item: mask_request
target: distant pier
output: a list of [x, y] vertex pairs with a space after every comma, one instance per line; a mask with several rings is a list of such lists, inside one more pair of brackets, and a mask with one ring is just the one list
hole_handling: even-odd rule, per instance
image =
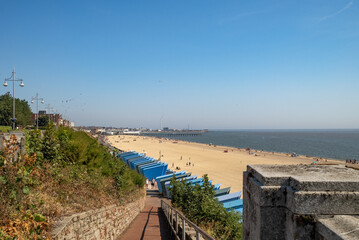
[[200, 130], [196, 131], [194, 130], [192, 131], [157, 131], [141, 132], [141, 135], [148, 136], [157, 136], [161, 137], [168, 136], [166, 137], [187, 136], [197, 136], [201, 135], [205, 132], [208, 132], [205, 130]]

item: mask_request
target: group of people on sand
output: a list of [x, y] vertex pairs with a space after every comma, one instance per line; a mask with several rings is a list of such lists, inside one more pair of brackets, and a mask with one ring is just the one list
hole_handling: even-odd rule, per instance
[[347, 163], [354, 164], [359, 164], [359, 160], [358, 162], [356, 159], [346, 159], [346, 163], [349, 164]]
[[148, 178], [146, 178], [146, 185], [147, 189], [154, 189], [155, 188], [155, 184], [156, 182], [154, 178], [150, 179], [152, 180], [150, 182]]
[[[186, 162], [186, 166], [191, 166], [191, 162]], [[194, 166], [194, 163], [192, 163], [192, 166]]]

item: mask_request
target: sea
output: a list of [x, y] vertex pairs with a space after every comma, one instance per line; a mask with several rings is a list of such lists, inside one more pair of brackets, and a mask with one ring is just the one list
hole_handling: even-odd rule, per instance
[[171, 137], [171, 138], [185, 141], [209, 144], [233, 147], [242, 148], [249, 148], [257, 150], [262, 150], [272, 152], [291, 153], [295, 153], [300, 155], [342, 160], [351, 159], [359, 160], [359, 129], [331, 130], [211, 130], [196, 136], [181, 136]]

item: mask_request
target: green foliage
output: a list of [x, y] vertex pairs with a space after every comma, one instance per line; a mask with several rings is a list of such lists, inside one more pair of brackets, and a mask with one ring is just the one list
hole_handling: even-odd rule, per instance
[[51, 121], [46, 128], [46, 130], [44, 133], [42, 140], [42, 146], [41, 151], [43, 155], [44, 159], [48, 160], [49, 161], [53, 161], [53, 162], [62, 158], [61, 154], [59, 154], [60, 143], [59, 142], [57, 133], [54, 125]]
[[18, 147], [15, 135], [11, 135], [10, 140], [5, 140], [5, 150], [0, 158], [2, 163], [0, 170], [0, 235], [1, 239], [37, 239], [47, 224], [45, 221], [38, 223], [34, 220], [33, 209], [28, 209], [29, 197], [32, 193], [31, 189], [38, 184], [38, 183], [34, 177], [36, 175], [37, 169], [34, 164], [36, 159], [25, 155], [13, 162], [13, 157]]
[[182, 211], [190, 220], [206, 229], [217, 239], [241, 239], [242, 235], [242, 227], [240, 214], [233, 211], [228, 212], [218, 200], [214, 198], [214, 187], [210, 183], [207, 175], [204, 175], [204, 182], [202, 186], [198, 184], [194, 185], [185, 181], [177, 181], [175, 177], [172, 178], [170, 187], [171, 201], [174, 206]]
[[[42, 116], [39, 116], [38, 121], [38, 126], [41, 127], [47, 127], [50, 122], [50, 118], [46, 115]], [[36, 125], [36, 122], [35, 123]]]
[[12, 127], [11, 129], [11, 126], [0, 126], [0, 132], [6, 132], [11, 131]]
[[0, 239], [13, 239], [15, 235], [18, 239], [37, 239], [41, 236], [46, 236], [46, 230], [48, 226], [48, 219], [57, 215], [59, 204], [63, 208], [83, 210], [82, 207], [87, 208], [99, 207], [115, 201], [131, 201], [139, 196], [145, 182], [144, 178], [110, 153], [107, 148], [102, 145], [95, 139], [83, 132], [64, 127], [56, 128], [51, 122], [44, 131], [34, 130], [26, 132], [25, 144], [26, 154], [13, 161], [15, 155], [18, 149], [17, 141], [15, 135], [11, 136], [10, 140], [5, 140], [6, 147], [0, 154]]
[[44, 222], [46, 220], [44, 216], [40, 214], [36, 213], [34, 213], [33, 216], [34, 216], [34, 220], [37, 222]]
[[[32, 114], [31, 110], [27, 101], [18, 99], [19, 98], [15, 98], [15, 115], [17, 119], [17, 125], [24, 126], [31, 124], [32, 124]], [[13, 123], [11, 121], [13, 113], [12, 111], [13, 102], [12, 97], [9, 92], [5, 94], [0, 96], [0, 125], [9, 126]]]
[[65, 127], [61, 127], [56, 130], [55, 126], [51, 123], [49, 123], [42, 137], [40, 131], [32, 130], [26, 134], [26, 150], [29, 155], [36, 153], [39, 165], [45, 162], [57, 163], [64, 165], [73, 164], [86, 166], [87, 171], [92, 172], [100, 172], [101, 175], [111, 177], [116, 180], [116, 186], [121, 194], [124, 192], [133, 190], [136, 186], [141, 188], [144, 186], [145, 180], [142, 176], [135, 171], [129, 169], [123, 162], [112, 156], [106, 148], [100, 144], [99, 144], [97, 140], [92, 138], [82, 131], [75, 131], [70, 128]]
[[42, 146], [41, 131], [39, 130], [33, 130], [31, 131], [26, 131], [25, 134], [26, 139], [25, 144], [26, 151], [28, 155], [32, 156], [32, 155], [36, 154], [38, 160], [43, 160]]

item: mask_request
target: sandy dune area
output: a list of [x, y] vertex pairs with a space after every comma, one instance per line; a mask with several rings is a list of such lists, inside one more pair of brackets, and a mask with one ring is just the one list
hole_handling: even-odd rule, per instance
[[[168, 163], [169, 168], [176, 171], [180, 170], [184, 170], [200, 177], [204, 174], [208, 174], [210, 180], [213, 180], [213, 184], [222, 183], [221, 188], [231, 186], [231, 192], [242, 191], [243, 181], [243, 171], [246, 171], [247, 165], [258, 164], [278, 164], [282, 165], [295, 164], [310, 164], [314, 161], [317, 161], [317, 158], [304, 156], [292, 157], [287, 154], [257, 151], [254, 150], [250, 152], [244, 149], [235, 148], [220, 146], [212, 146], [205, 144], [195, 143], [151, 137], [122, 135], [109, 136], [109, 140], [112, 145], [124, 151], [128, 151], [132, 150], [141, 153], [146, 153], [146, 155], [160, 160], [164, 162]], [[339, 163], [341, 161], [329, 160], [328, 162]], [[323, 162], [327, 160], [320, 160]]]

